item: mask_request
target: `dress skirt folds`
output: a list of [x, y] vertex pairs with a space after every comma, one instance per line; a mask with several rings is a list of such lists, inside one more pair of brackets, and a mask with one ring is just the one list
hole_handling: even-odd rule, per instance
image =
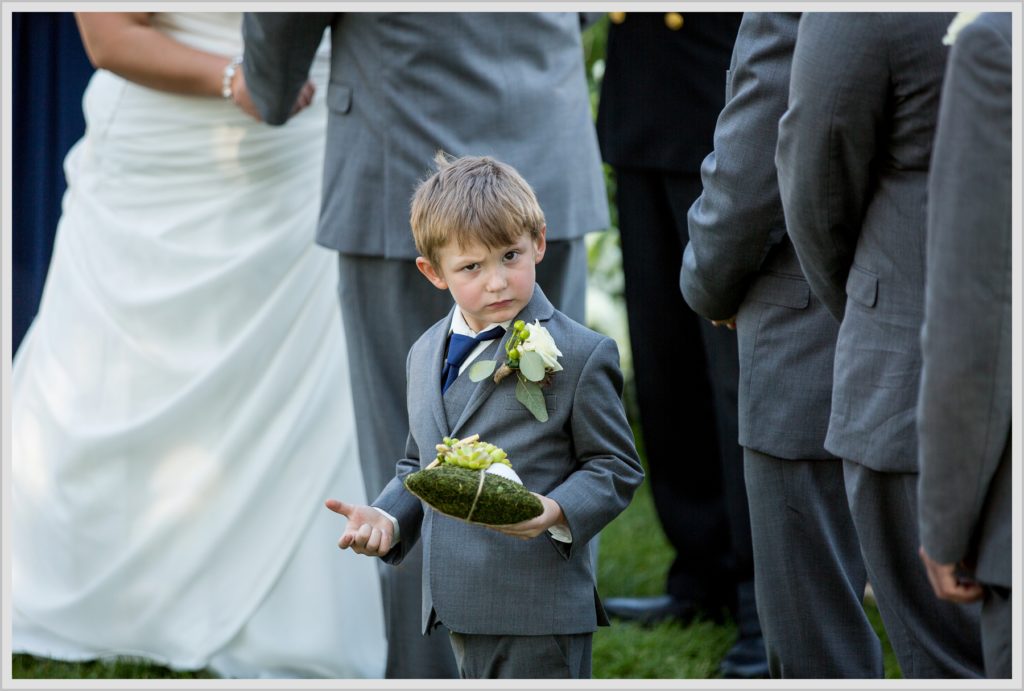
[[[12, 474], [11, 535], [13, 650], [62, 659], [138, 654], [177, 668], [210, 667], [221, 674], [239, 676], [365, 677], [382, 675], [385, 647], [376, 561], [335, 547], [344, 523], [322, 506], [328, 496], [365, 503], [345, 346], [336, 294], [337, 258], [313, 243], [319, 207], [325, 127], [326, 55], [318, 55], [314, 71], [316, 102], [280, 128], [255, 122], [227, 100], [166, 94], [97, 70], [84, 96], [87, 131], [66, 158], [67, 192], [40, 311], [15, 359], [11, 386]], [[154, 24], [183, 42], [228, 56], [242, 52], [238, 13], [156, 14]]]

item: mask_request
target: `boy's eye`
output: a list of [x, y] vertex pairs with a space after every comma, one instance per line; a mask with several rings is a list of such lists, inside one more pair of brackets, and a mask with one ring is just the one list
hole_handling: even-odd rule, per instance
[[464, 271], [473, 271], [479, 268], [479, 263], [474, 262], [466, 265], [462, 267], [463, 272]]
[[522, 253], [518, 250], [511, 250], [506, 252], [504, 256], [504, 261], [511, 261], [518, 257]]

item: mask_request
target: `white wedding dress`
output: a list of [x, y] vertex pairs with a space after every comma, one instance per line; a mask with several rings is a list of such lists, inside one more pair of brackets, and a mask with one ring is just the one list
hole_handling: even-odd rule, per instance
[[[386, 649], [376, 560], [336, 548], [345, 521], [322, 506], [327, 497], [365, 504], [343, 333], [336, 295], [336, 256], [315, 244], [326, 120], [327, 55], [321, 50], [314, 71], [316, 102], [281, 128], [258, 124], [226, 100], [167, 94], [136, 85], [102, 70], [95, 73], [83, 99], [88, 130], [65, 159], [68, 188], [40, 311], [14, 361], [11, 386], [12, 502], [10, 509], [13, 651], [72, 661], [119, 655], [142, 656], [177, 669], [209, 668], [222, 675], [244, 677], [381, 677]], [[153, 24], [182, 42], [227, 56], [241, 52], [240, 13], [157, 14]]]

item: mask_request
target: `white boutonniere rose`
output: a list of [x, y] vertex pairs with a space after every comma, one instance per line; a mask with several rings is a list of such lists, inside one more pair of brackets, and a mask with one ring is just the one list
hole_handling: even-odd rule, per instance
[[540, 421], [547, 421], [548, 415], [541, 388], [550, 385], [550, 375], [563, 369], [558, 359], [562, 354], [547, 329], [536, 320], [531, 326], [521, 320], [514, 322], [512, 335], [505, 344], [507, 359], [495, 373], [497, 362], [492, 360], [476, 362], [469, 368], [469, 376], [472, 381], [479, 382], [494, 373], [494, 382], [499, 383], [513, 371], [517, 376], [516, 398]]
[[556, 372], [561, 371], [562, 367], [557, 360], [562, 354], [556, 345], [548, 330], [539, 324], [539, 320], [536, 320], [534, 325], [529, 326], [529, 335], [518, 347], [521, 356], [527, 352], [535, 352], [541, 357], [546, 372]]
[[949, 26], [945, 35], [942, 40], [943, 45], [953, 45], [957, 35], [963, 28], [979, 16], [981, 12], [960, 12], [954, 18]]

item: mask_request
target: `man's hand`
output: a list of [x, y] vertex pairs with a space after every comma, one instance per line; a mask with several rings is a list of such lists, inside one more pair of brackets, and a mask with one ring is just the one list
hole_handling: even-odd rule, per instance
[[533, 494], [540, 500], [544, 508], [543, 512], [538, 516], [528, 520], [513, 524], [486, 526], [492, 529], [510, 536], [526, 540], [531, 539], [543, 533], [549, 528], [556, 524], [566, 525], [560, 505], [552, 499], [534, 492]]
[[[232, 100], [241, 110], [258, 121], [262, 121], [262, 118], [253, 102], [246, 83], [243, 69], [237, 69], [232, 79]], [[291, 112], [292, 117], [311, 104], [315, 91], [315, 86], [312, 81], [307, 81], [300, 90], [299, 94]]]
[[919, 555], [925, 566], [928, 578], [937, 597], [944, 600], [964, 604], [974, 602], [981, 599], [983, 595], [983, 587], [973, 580], [966, 579], [956, 575], [956, 564], [941, 564], [931, 559], [922, 545], [919, 549]]
[[354, 552], [370, 556], [384, 556], [392, 548], [394, 526], [387, 517], [372, 507], [364, 505], [352, 505], [330, 498], [324, 503], [328, 509], [346, 517], [348, 521], [344, 532], [338, 542], [338, 546], [342, 549], [351, 548]]

